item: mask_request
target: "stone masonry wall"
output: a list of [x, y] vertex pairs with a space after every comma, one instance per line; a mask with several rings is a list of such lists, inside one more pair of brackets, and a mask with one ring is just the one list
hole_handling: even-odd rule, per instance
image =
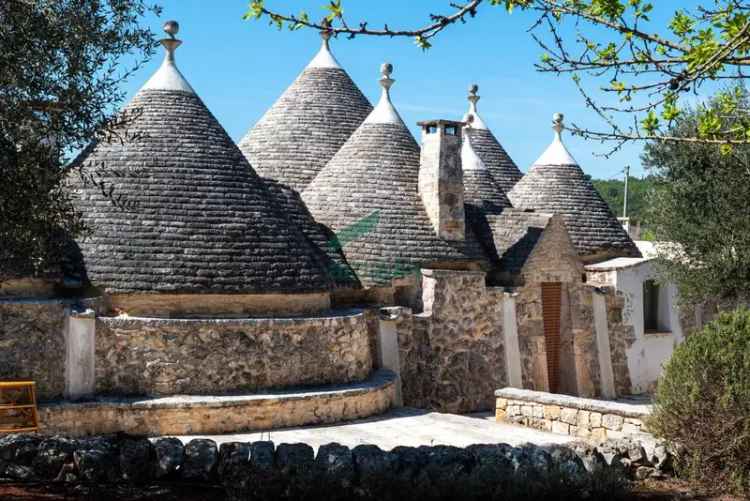
[[[601, 373], [599, 365], [593, 309], [593, 288], [583, 281], [584, 268], [560, 218], [553, 218], [523, 269], [523, 286], [517, 290], [517, 314], [519, 341], [522, 358], [522, 370], [523, 388], [548, 392], [547, 358], [542, 301], [542, 284], [552, 282], [560, 283], [562, 291], [560, 333], [560, 392], [587, 397], [601, 395]], [[631, 342], [632, 330], [623, 325], [622, 316], [623, 300], [612, 291], [607, 294], [608, 323], [613, 361], [619, 394], [629, 394], [629, 377], [624, 351]]]
[[493, 405], [493, 391], [506, 384], [506, 370], [502, 326], [502, 292], [485, 288], [484, 273], [478, 272], [436, 270], [423, 270], [423, 292], [424, 312], [413, 316], [412, 320], [405, 318], [397, 324], [401, 363], [402, 388], [405, 405], [435, 409], [446, 412], [468, 412], [492, 409]]
[[340, 383], [363, 380], [371, 372], [373, 365], [366, 321], [363, 312], [351, 312], [339, 316], [312, 318], [206, 320], [118, 318], [98, 318], [96, 328], [96, 393], [129, 395], [216, 394], [303, 385]]
[[502, 421], [561, 434], [574, 436], [595, 441], [599, 441], [641, 435], [647, 432], [645, 422], [651, 412], [648, 405], [621, 404], [616, 402], [593, 400], [518, 389], [507, 388], [496, 391], [496, 420]]
[[36, 380], [37, 398], [41, 400], [56, 398], [62, 396], [65, 383], [64, 373], [65, 355], [64, 324], [66, 303], [58, 300], [0, 300], [0, 380]]
[[606, 302], [609, 338], [616, 395], [622, 396], [632, 394], [632, 387], [628, 362], [627, 351], [636, 340], [634, 329], [631, 325], [623, 323], [623, 311], [625, 303], [625, 296], [610, 289], [606, 295]]

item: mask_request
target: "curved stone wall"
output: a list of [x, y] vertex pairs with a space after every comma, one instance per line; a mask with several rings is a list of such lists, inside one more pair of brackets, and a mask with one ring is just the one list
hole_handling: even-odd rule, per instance
[[83, 402], [55, 402], [41, 405], [39, 409], [41, 432], [46, 435], [59, 434], [81, 436], [122, 432], [147, 436], [233, 433], [255, 431], [264, 431], [281, 428], [310, 425], [331, 424], [385, 413], [393, 404], [395, 396], [395, 373], [381, 369], [362, 382], [294, 390], [276, 391], [246, 395], [220, 396], [178, 396], [140, 399], [136, 398], [104, 398]]
[[136, 395], [219, 394], [298, 386], [353, 382], [365, 379], [374, 367], [364, 312], [350, 310], [333, 316], [305, 318], [199, 319], [161, 319], [118, 317], [99, 317], [96, 323], [96, 394]]

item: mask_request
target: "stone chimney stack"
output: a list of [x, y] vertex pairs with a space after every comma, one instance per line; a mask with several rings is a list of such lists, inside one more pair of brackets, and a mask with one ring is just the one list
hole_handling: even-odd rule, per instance
[[463, 122], [443, 120], [432, 120], [417, 123], [422, 127], [422, 141], [418, 188], [424, 206], [438, 237], [445, 240], [454, 241], [464, 240], [465, 235], [464, 188], [461, 161], [462, 132]]

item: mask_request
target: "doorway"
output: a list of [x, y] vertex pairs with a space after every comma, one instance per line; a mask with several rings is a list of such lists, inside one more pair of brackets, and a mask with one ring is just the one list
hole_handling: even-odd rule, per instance
[[562, 284], [559, 282], [546, 282], [542, 284], [542, 307], [548, 378], [549, 391], [557, 394], [560, 390], [561, 369], [560, 371], [561, 339], [561, 318], [562, 296]]

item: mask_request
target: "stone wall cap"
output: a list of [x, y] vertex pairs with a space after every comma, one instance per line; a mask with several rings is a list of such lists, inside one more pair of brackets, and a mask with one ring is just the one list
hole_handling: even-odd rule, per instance
[[473, 276], [486, 275], [486, 271], [474, 270], [454, 270], [440, 269], [422, 268], [421, 272], [423, 276], [452, 276], [469, 275]]
[[382, 389], [394, 384], [397, 378], [396, 374], [386, 369], [379, 369], [371, 374], [366, 380], [360, 382], [304, 388], [291, 388], [275, 391], [266, 391], [254, 394], [213, 396], [209, 395], [180, 395], [165, 397], [99, 397], [93, 400], [80, 402], [56, 401], [41, 404], [39, 408], [74, 409], [108, 407], [115, 409], [154, 409], [177, 408], [218, 408], [244, 405], [250, 402], [257, 402], [272, 401], [281, 399], [288, 400], [302, 400], [323, 397], [333, 398], [342, 397], [349, 397]]
[[511, 400], [518, 400], [545, 405], [553, 405], [608, 414], [613, 414], [626, 417], [642, 419], [648, 417], [651, 413], [652, 405], [628, 403], [620, 401], [609, 401], [584, 398], [516, 388], [497, 389], [494, 396]]
[[636, 267], [642, 264], [652, 261], [654, 259], [649, 257], [637, 258], [620, 257], [618, 258], [611, 259], [598, 263], [596, 263], [585, 266], [585, 270], [598, 272], [607, 271], [616, 271]]
[[241, 324], [271, 322], [276, 323], [289, 323], [310, 322], [362, 317], [365, 314], [363, 308], [349, 308], [351, 309], [330, 310], [319, 315], [278, 317], [252, 317], [230, 318], [174, 318], [144, 317], [124, 315], [113, 317], [100, 316], [99, 319], [106, 322], [130, 322], [128, 321], [151, 323], [160, 323], [164, 324], [171, 323], [178, 324], [199, 323], [222, 324], [230, 324], [232, 323]]

